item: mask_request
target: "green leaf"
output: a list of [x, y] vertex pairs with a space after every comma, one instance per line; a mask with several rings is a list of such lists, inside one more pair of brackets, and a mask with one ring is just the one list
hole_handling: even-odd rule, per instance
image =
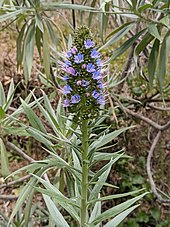
[[43, 38], [43, 65], [45, 70], [46, 76], [48, 79], [50, 76], [50, 46], [48, 33], [46, 28], [44, 29]]
[[5, 105], [6, 101], [6, 98], [3, 86], [0, 80], [0, 105], [1, 107]]
[[34, 112], [26, 103], [25, 101], [21, 99], [22, 105], [27, 116], [31, 125], [32, 125], [32, 127], [44, 133], [46, 133], [46, 131], [40, 119], [39, 118]]
[[[113, 160], [109, 160], [111, 161], [103, 167], [100, 172], [100, 175], [99, 175], [96, 173], [94, 177], [93, 176], [92, 182], [94, 181], [93, 179], [97, 178], [98, 176], [98, 182], [102, 182], [105, 183], [105, 181], [106, 181], [109, 174], [112, 166], [123, 154], [119, 155], [116, 159]], [[89, 200], [92, 200], [96, 198], [100, 192], [100, 191], [103, 186], [103, 184], [96, 184], [92, 190], [89, 196]]]
[[146, 192], [147, 193], [143, 193], [143, 194], [131, 199], [130, 199], [127, 201], [115, 206], [112, 208], [104, 212], [100, 215], [91, 223], [89, 224], [95, 225], [102, 222], [103, 221], [108, 219], [119, 214], [124, 211], [132, 205], [139, 200], [148, 193]]
[[49, 139], [45, 138], [49, 136], [45, 134], [40, 131], [30, 127], [25, 129], [27, 130], [26, 131], [34, 138], [38, 141], [42, 143], [46, 146], [49, 147], [54, 146], [54, 145]]
[[48, 20], [46, 20], [46, 25], [51, 39], [54, 46], [55, 48], [57, 45], [57, 39], [58, 39], [55, 33], [50, 21]]
[[25, 11], [22, 9], [18, 10], [13, 11], [15, 12], [7, 12], [6, 14], [0, 15], [0, 22], [7, 21], [5, 20], [12, 19], [14, 17], [15, 17], [21, 13], [22, 13]]
[[[91, 25], [92, 20], [94, 13], [92, 12], [89, 13], [88, 23], [88, 27], [92, 26]], [[91, 7], [94, 8], [97, 1], [98, 0], [93, 0], [91, 4]]]
[[148, 27], [148, 32], [153, 36], [160, 41], [161, 41], [161, 37], [158, 30], [157, 25], [153, 23], [150, 23]]
[[42, 20], [41, 16], [37, 13], [35, 14], [36, 24], [42, 33], [44, 32], [44, 29]]
[[146, 47], [154, 38], [155, 37], [150, 34], [151, 33], [146, 33], [142, 39], [142, 41], [136, 46], [135, 51], [135, 55], [138, 56]]
[[23, 51], [24, 53], [23, 44], [22, 46], [23, 39], [25, 32], [26, 26], [26, 22], [22, 27], [21, 31], [19, 33], [17, 40], [17, 70], [19, 67], [19, 65], [20, 67], [23, 59]]
[[169, 53], [170, 49], [170, 31], [169, 29], [165, 36], [163, 40], [160, 52], [159, 64], [157, 65], [159, 66], [158, 71], [158, 79], [160, 84], [160, 88], [162, 89], [164, 81], [164, 80], [166, 73], [168, 58]]
[[25, 37], [24, 46], [24, 73], [26, 82], [28, 82], [28, 81], [30, 77], [32, 68], [33, 60], [34, 49], [35, 29], [35, 22], [33, 19], [31, 23], [29, 26]]
[[133, 210], [140, 206], [141, 205], [133, 205], [135, 206], [131, 207], [128, 209], [124, 211], [118, 215], [110, 221], [105, 225], [103, 226], [106, 227], [113, 227], [113, 226], [115, 227], [119, 225]]
[[129, 47], [133, 45], [133, 44], [141, 35], [146, 29], [144, 29], [142, 30], [131, 38], [129, 39], [122, 45], [114, 51], [112, 55], [105, 63], [105, 64], [109, 63], [113, 60], [114, 60], [126, 51]]
[[[97, 202], [96, 202], [90, 216], [89, 221], [89, 222], [93, 222], [101, 213], [101, 202], [99, 201]], [[99, 224], [94, 227], [100, 227], [100, 224]]]
[[154, 44], [153, 44], [149, 58], [148, 65], [148, 71], [149, 83], [150, 89], [152, 89], [154, 77], [157, 66], [157, 64], [159, 52], [160, 41], [157, 39], [155, 39]]
[[57, 226], [58, 227], [69, 227], [69, 226], [65, 220], [63, 216], [60, 212], [57, 207], [54, 203], [50, 198], [49, 196], [45, 195], [43, 195], [43, 197], [45, 201], [45, 202], [50, 214], [55, 222]]
[[13, 101], [14, 93], [15, 89], [14, 91], [14, 83], [12, 78], [11, 81], [8, 92], [7, 96], [7, 100], [4, 106], [4, 109], [5, 111], [8, 110], [8, 109], [12, 102]]
[[83, 11], [98, 11], [95, 8], [88, 6], [76, 4], [72, 4], [64, 2], [58, 2], [56, 3], [43, 3], [42, 6], [45, 10], [55, 10], [56, 8], [59, 9], [71, 9]]
[[125, 128], [121, 128], [123, 129], [116, 130], [112, 132], [107, 134], [100, 137], [98, 138], [100, 139], [95, 140], [89, 147], [89, 152], [94, 149], [96, 150], [101, 147], [102, 147], [107, 144], [113, 140], [122, 133], [131, 128], [132, 127], [127, 127]]
[[10, 173], [9, 168], [9, 164], [8, 157], [5, 145], [0, 137], [0, 149], [1, 159], [0, 157], [1, 165], [1, 174], [3, 177], [7, 177]]
[[42, 56], [41, 53], [42, 41], [41, 43], [42, 39], [42, 34], [41, 30], [37, 27], [36, 29], [35, 38], [36, 44], [40, 58], [41, 60]]
[[130, 29], [135, 25], [131, 23], [129, 23], [127, 24], [125, 25], [127, 26], [123, 25], [120, 29], [120, 27], [117, 29], [116, 30], [117, 32], [114, 31], [114, 34], [112, 38], [107, 41], [104, 45], [99, 48], [99, 51], [102, 50], [102, 49], [114, 44], [116, 42], [121, 39], [124, 35], [128, 33]]
[[2, 106], [0, 106], [0, 120], [4, 119], [6, 115], [4, 109], [3, 110]]

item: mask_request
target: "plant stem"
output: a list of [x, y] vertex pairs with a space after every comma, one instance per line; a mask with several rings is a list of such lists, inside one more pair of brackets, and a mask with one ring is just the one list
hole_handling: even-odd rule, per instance
[[87, 199], [88, 181], [88, 120], [83, 120], [82, 123], [82, 130], [81, 128], [82, 134], [82, 174], [81, 191], [81, 225], [79, 226], [84, 227], [87, 220]]

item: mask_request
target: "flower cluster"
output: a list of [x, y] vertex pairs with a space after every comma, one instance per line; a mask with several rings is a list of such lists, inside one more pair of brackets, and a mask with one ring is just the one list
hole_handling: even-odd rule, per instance
[[101, 71], [102, 65], [99, 52], [95, 48], [95, 44], [90, 33], [89, 29], [83, 26], [77, 29], [74, 36], [73, 45], [70, 50], [66, 54], [66, 59], [62, 65], [62, 69], [65, 75], [63, 79], [67, 84], [62, 88], [63, 93], [66, 97], [63, 102], [63, 106], [67, 108], [69, 112], [75, 113], [75, 116], [80, 117], [83, 119], [93, 118], [99, 111], [100, 106], [104, 106], [104, 101], [103, 84], [102, 79], [103, 77]]

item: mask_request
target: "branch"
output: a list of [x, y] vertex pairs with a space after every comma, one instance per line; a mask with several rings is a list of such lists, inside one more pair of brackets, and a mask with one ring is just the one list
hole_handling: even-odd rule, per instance
[[149, 151], [147, 158], [147, 172], [149, 180], [151, 187], [152, 192], [153, 192], [159, 201], [163, 203], [170, 203], [170, 199], [163, 199], [161, 195], [157, 192], [156, 186], [153, 179], [151, 169], [151, 159], [153, 155], [154, 150], [159, 140], [161, 135], [161, 131], [159, 130], [154, 140], [153, 141], [152, 145]]
[[19, 148], [12, 143], [8, 141], [7, 140], [6, 144], [8, 147], [9, 148], [15, 151], [19, 154], [25, 159], [32, 163], [36, 161], [35, 160], [31, 158], [31, 157], [26, 154]]
[[170, 111], [170, 107], [164, 107], [166, 108], [156, 106], [151, 104], [148, 104], [149, 107], [159, 111]]
[[0, 199], [7, 200], [14, 200], [18, 199], [18, 196], [12, 195], [0, 195]]
[[125, 107], [119, 102], [120, 106], [125, 112], [134, 117], [142, 120], [156, 129], [162, 131], [168, 129], [170, 126], [170, 121], [169, 121], [164, 125], [160, 125], [150, 119], [139, 114]]
[[17, 180], [9, 182], [10, 183], [2, 184], [0, 185], [0, 189], [7, 187], [10, 187], [14, 185], [15, 184], [20, 183], [30, 178], [31, 176], [32, 175], [27, 175]]

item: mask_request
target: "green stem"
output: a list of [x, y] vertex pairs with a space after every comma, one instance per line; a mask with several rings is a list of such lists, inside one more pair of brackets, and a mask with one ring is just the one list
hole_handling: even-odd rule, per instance
[[83, 120], [82, 123], [82, 129], [81, 127], [82, 135], [82, 174], [81, 191], [81, 225], [79, 226], [84, 227], [86, 222], [87, 222], [87, 200], [88, 182], [88, 120]]

